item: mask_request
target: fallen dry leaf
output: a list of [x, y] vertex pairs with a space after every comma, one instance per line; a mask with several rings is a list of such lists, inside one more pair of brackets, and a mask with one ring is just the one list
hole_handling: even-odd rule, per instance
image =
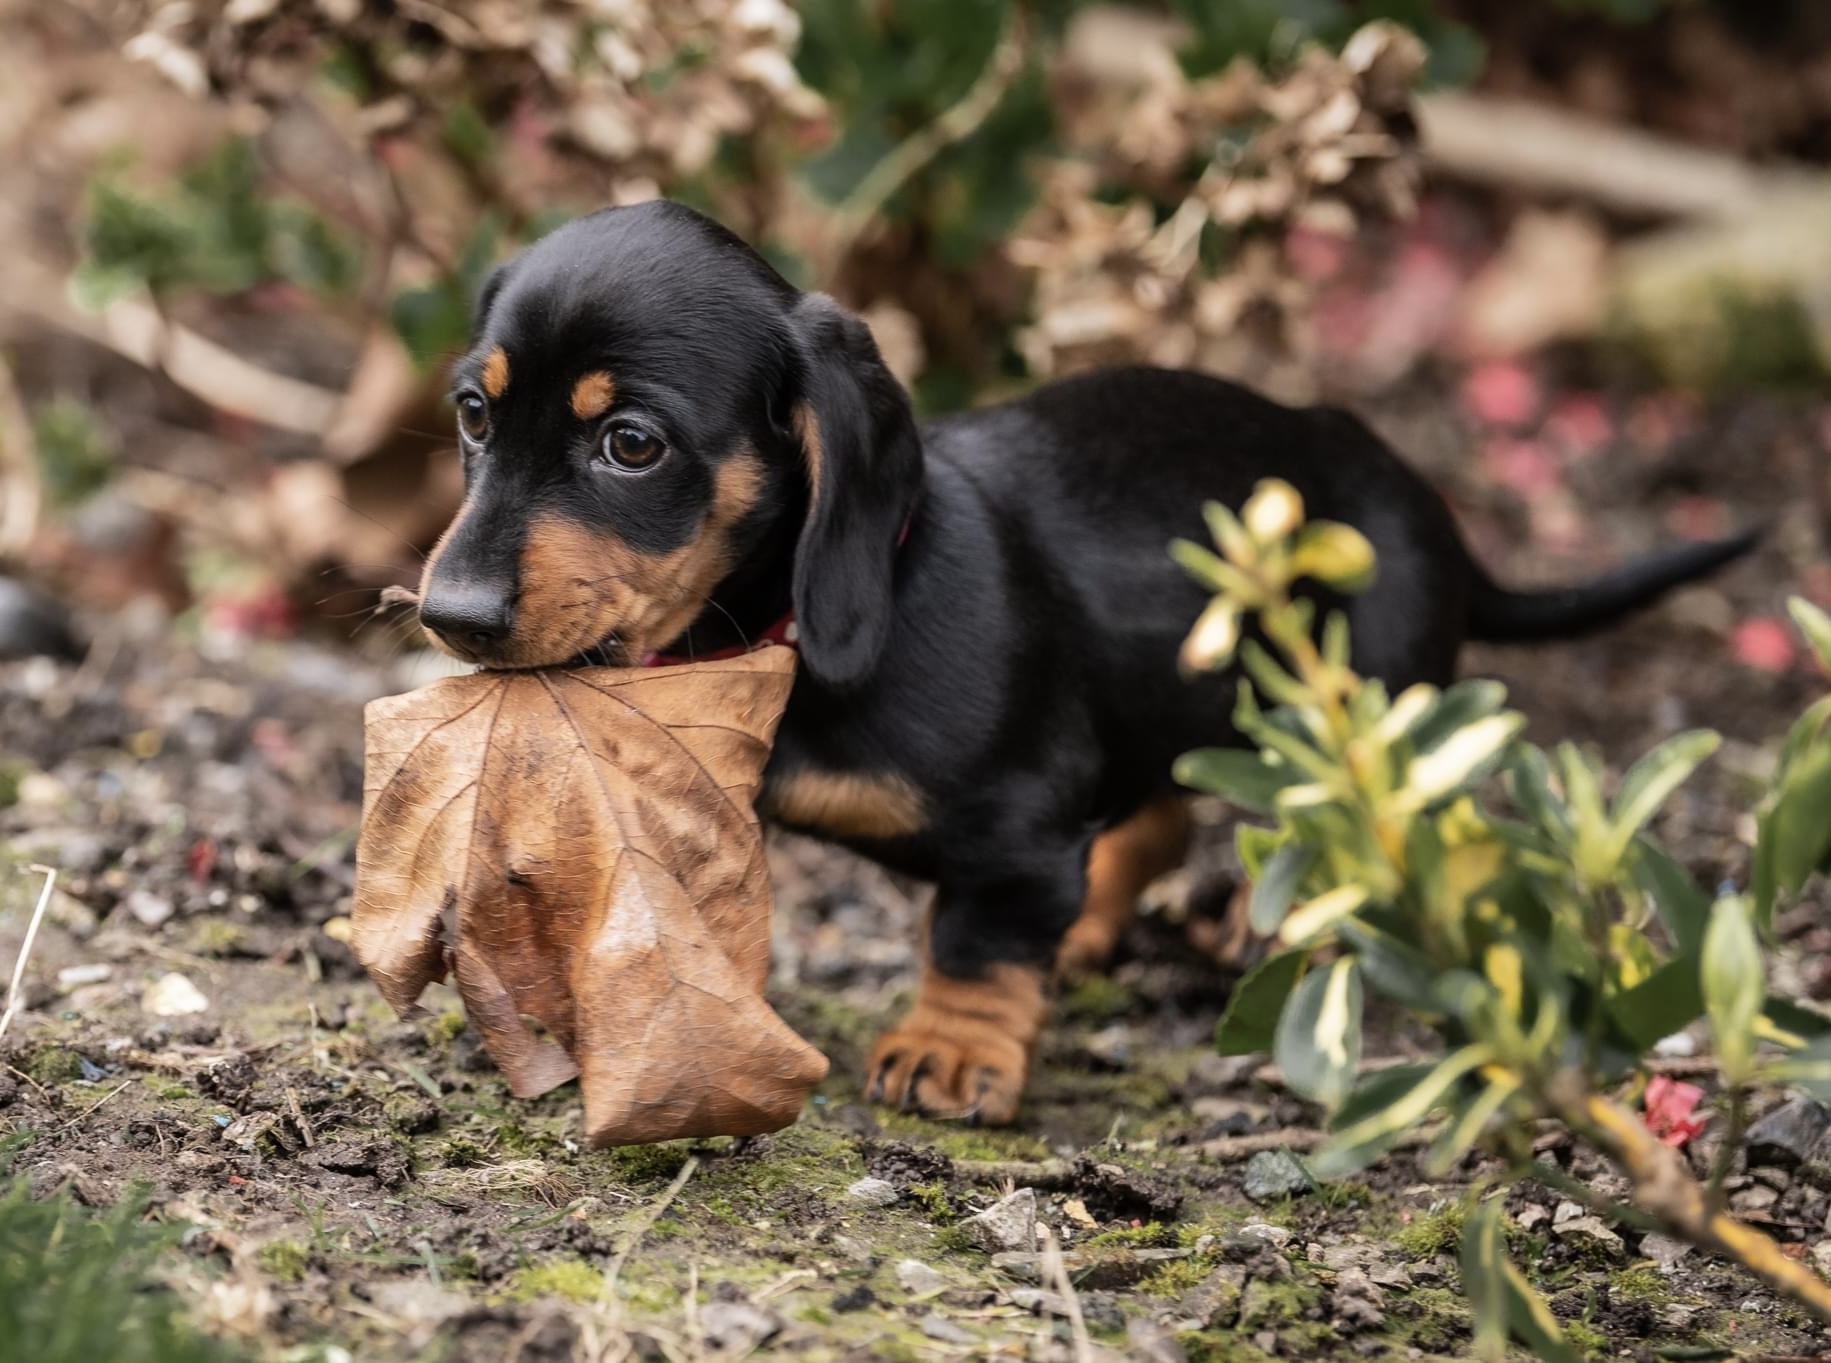
[[540, 1094], [577, 1074], [583, 1089], [587, 1135], [596, 1146], [774, 1130], [792, 1122], [827, 1061], [785, 1025], [761, 997], [768, 971], [770, 888], [753, 802], [794, 674], [793, 650], [773, 647], [733, 659], [679, 667], [476, 673], [371, 703], [366, 712], [365, 812], [358, 848], [352, 946], [390, 1004], [405, 1013], [428, 984], [452, 974], [469, 1014], [519, 1098]]

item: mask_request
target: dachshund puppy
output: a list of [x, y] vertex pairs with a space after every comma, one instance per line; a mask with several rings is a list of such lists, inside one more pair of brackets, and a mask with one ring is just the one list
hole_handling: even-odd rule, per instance
[[1299, 489], [1310, 514], [1359, 527], [1379, 553], [1378, 584], [1346, 602], [1357, 668], [1391, 687], [1450, 681], [1462, 641], [1560, 638], [1600, 625], [1745, 552], [1750, 538], [1684, 547], [1567, 591], [1512, 593], [1472, 563], [1441, 500], [1356, 418], [1334, 409], [1293, 410], [1203, 374], [1125, 368], [1050, 384], [1019, 400], [918, 425], [864, 324], [825, 296], [797, 291], [736, 236], [686, 207], [656, 201], [602, 212], [560, 227], [496, 271], [480, 297], [473, 344], [453, 373], [467, 499], [426, 565], [419, 618], [437, 645], [479, 666], [509, 668], [707, 658], [777, 638], [797, 645], [802, 662], [767, 774], [763, 814], [938, 885], [915, 1003], [871, 1055], [868, 1095], [929, 1114], [1004, 1123], [1016, 1115], [1054, 964], [1091, 969], [1112, 949], [1144, 884], [1180, 862], [1189, 824], [1169, 774], [1174, 757], [1195, 746], [1239, 741], [1230, 724], [1237, 674], [1182, 679], [1176, 656], [1206, 597], [1165, 553], [1172, 536], [1203, 539], [1202, 502], [1240, 506], [1260, 478], [1277, 474]]

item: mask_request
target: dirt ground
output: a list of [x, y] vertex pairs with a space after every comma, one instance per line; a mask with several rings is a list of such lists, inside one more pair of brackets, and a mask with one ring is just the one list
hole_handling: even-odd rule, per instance
[[[576, 1357], [738, 1357], [754, 1351], [818, 1359], [1070, 1358], [1082, 1327], [1095, 1350], [1144, 1359], [1462, 1358], [1469, 1338], [1454, 1265], [1459, 1195], [1482, 1169], [1428, 1182], [1404, 1154], [1363, 1178], [1317, 1188], [1279, 1151], [1311, 1148], [1314, 1113], [1278, 1089], [1256, 1060], [1221, 1060], [1208, 1045], [1229, 977], [1192, 945], [1190, 930], [1227, 899], [1230, 836], [1213, 809], [1192, 872], [1167, 883], [1112, 974], [1065, 996], [1017, 1127], [993, 1132], [912, 1119], [860, 1102], [862, 1053], [910, 988], [921, 892], [816, 844], [776, 837], [776, 1006], [834, 1065], [797, 1126], [772, 1137], [590, 1153], [580, 1149], [577, 1089], [515, 1102], [444, 992], [404, 1022], [387, 1011], [345, 947], [361, 782], [361, 703], [432, 676], [423, 658], [320, 642], [253, 645], [122, 618], [80, 670], [36, 662], [0, 668], [0, 963], [14, 960], [44, 864], [58, 869], [50, 911], [27, 970], [29, 1005], [0, 1046], [0, 1135], [31, 1133], [13, 1171], [100, 1207], [144, 1180], [158, 1218], [194, 1226], [164, 1270], [201, 1321], [264, 1358], [555, 1362]], [[1727, 641], [1735, 621], [1776, 613], [1802, 573], [1806, 418], [1777, 404], [1704, 414], [1684, 439], [1618, 445], [1570, 473], [1569, 486], [1598, 532], [1584, 554], [1630, 553], [1678, 533], [1698, 505], [1777, 529], [1754, 559], [1611, 634], [1551, 649], [1470, 651], [1466, 670], [1502, 677], [1542, 743], [1570, 737], [1597, 744], [1616, 769], [1661, 736], [1691, 724], [1721, 728], [1731, 741], [1665, 816], [1661, 835], [1708, 882], [1746, 873], [1749, 798], [1777, 735], [1823, 683], [1741, 662]], [[1548, 1188], [1516, 1194], [1517, 1253], [1577, 1341], [1603, 1357], [1645, 1358], [1676, 1344], [1798, 1354], [1831, 1347], [1831, 1334], [1695, 1253], [1681, 1258], [1635, 1232], [1574, 1223]], [[1374, 415], [1444, 486], [1487, 561], [1520, 582], [1573, 575], [1594, 561], [1536, 551], [1519, 497], [1468, 470], [1468, 434], [1433, 395], [1399, 393]], [[1825, 1248], [1830, 1201], [1805, 1168], [1738, 1171], [1735, 1205], [1805, 1255]], [[1005, 1253], [971, 1217], [1010, 1189], [1034, 1189], [1037, 1215], [1064, 1243], [1071, 1299], [1033, 1255]], [[1807, 996], [1831, 993], [1814, 909], [1794, 913], [1777, 983]], [[1400, 1055], [1423, 1040], [1389, 1028], [1378, 1052]], [[1571, 1172], [1603, 1183], [1612, 1177], [1577, 1154]]]

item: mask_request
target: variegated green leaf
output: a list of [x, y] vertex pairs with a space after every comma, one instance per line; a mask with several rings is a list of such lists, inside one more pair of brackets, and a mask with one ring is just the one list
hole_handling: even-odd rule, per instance
[[1831, 615], [1802, 597], [1794, 596], [1788, 600], [1788, 608], [1795, 622], [1825, 669], [1831, 672]]
[[1309, 954], [1305, 949], [1290, 949], [1266, 957], [1235, 984], [1228, 997], [1226, 1007], [1216, 1027], [1216, 1050], [1223, 1055], [1255, 1054], [1272, 1050], [1278, 1021], [1305, 968]]
[[1673, 736], [1637, 761], [1625, 774], [1614, 805], [1610, 850], [1612, 860], [1619, 861], [1636, 835], [1691, 773], [1721, 745], [1720, 735], [1706, 730], [1693, 730]]
[[1279, 937], [1288, 944], [1306, 943], [1329, 930], [1368, 901], [1367, 887], [1359, 885], [1343, 885], [1325, 892], [1289, 913], [1280, 926]]
[[1341, 959], [1323, 969], [1311, 970], [1299, 984], [1284, 1009], [1275, 1036], [1273, 1056], [1290, 1088], [1331, 1111], [1341, 1104], [1352, 1086], [1360, 1060], [1363, 998], [1359, 969], [1352, 958]]
[[1278, 791], [1298, 778], [1288, 765], [1273, 765], [1258, 753], [1246, 749], [1204, 748], [1184, 754], [1173, 765], [1173, 778], [1181, 785], [1224, 798], [1239, 808], [1255, 813], [1271, 813]]
[[1408, 768], [1404, 780], [1404, 790], [1419, 807], [1426, 807], [1464, 790], [1504, 756], [1507, 747], [1524, 726], [1524, 717], [1516, 714], [1499, 714], [1478, 720], [1447, 736], [1435, 747], [1420, 751]]
[[1717, 900], [1706, 932], [1700, 974], [1704, 1002], [1710, 1019], [1718, 1063], [1727, 1082], [1740, 1085], [1751, 1076], [1755, 1017], [1760, 1013], [1765, 995], [1764, 964], [1747, 899], [1733, 896]]
[[1459, 1081], [1491, 1058], [1486, 1047], [1469, 1044], [1438, 1062], [1429, 1072], [1394, 1097], [1385, 1105], [1332, 1132], [1328, 1141], [1315, 1158], [1312, 1165], [1320, 1178], [1337, 1178], [1359, 1170], [1380, 1157], [1435, 1110]]
[[1249, 923], [1253, 930], [1264, 936], [1276, 931], [1291, 903], [1304, 876], [1315, 863], [1315, 853], [1302, 845], [1292, 843], [1284, 846], [1269, 861], [1253, 885], [1249, 902]]

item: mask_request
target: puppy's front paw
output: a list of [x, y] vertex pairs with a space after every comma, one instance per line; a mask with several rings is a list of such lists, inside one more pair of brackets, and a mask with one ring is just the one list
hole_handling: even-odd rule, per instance
[[1001, 964], [979, 980], [955, 980], [929, 970], [907, 1017], [877, 1040], [869, 1062], [866, 1098], [933, 1117], [1002, 1125], [1014, 1120], [1021, 1102], [1031, 1048], [1040, 1029], [1044, 1013], [1041, 971], [1028, 967]]

